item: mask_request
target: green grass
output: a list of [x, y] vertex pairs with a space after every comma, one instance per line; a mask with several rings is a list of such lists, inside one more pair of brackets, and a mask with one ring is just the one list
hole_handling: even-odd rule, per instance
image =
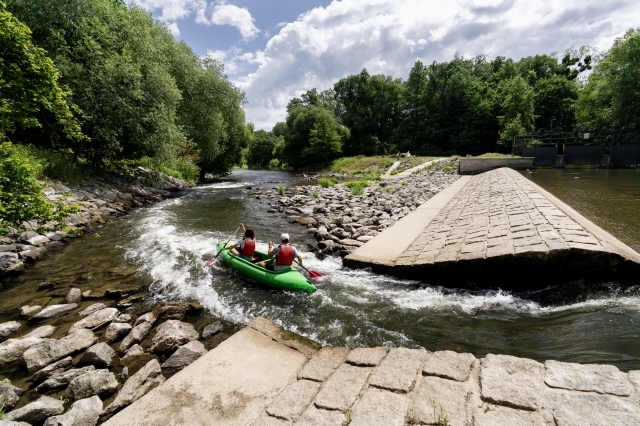
[[391, 176], [396, 175], [400, 173], [401, 173], [401, 171], [397, 169], [395, 169], [391, 171], [390, 174]]
[[380, 156], [372, 157], [359, 156], [355, 157], [346, 157], [335, 160], [330, 164], [329, 169], [331, 171], [340, 173], [357, 174], [366, 173], [367, 169], [372, 170], [377, 170], [386, 169], [391, 166], [394, 162], [392, 158]]
[[334, 187], [339, 181], [338, 179], [334, 178], [326, 178], [322, 177], [318, 179], [318, 184], [323, 187], [326, 188]]
[[318, 191], [316, 191], [314, 190], [311, 195], [312, 195], [313, 198], [317, 199], [319, 196]]
[[450, 173], [455, 171], [455, 167], [453, 164], [449, 163], [448, 163], [443, 166], [442, 166], [441, 170], [444, 172], [448, 172]]
[[402, 181], [401, 184], [403, 186], [407, 186], [408, 184], [404, 181]]
[[364, 188], [372, 186], [365, 180], [360, 179], [362, 180], [355, 180], [349, 181], [344, 183], [345, 186], [352, 189], [351, 190], [353, 195], [364, 195]]
[[389, 193], [390, 194], [394, 193], [393, 192], [393, 188], [389, 187], [388, 186], [385, 190], [385, 192]]
[[284, 195], [285, 192], [284, 187], [285, 186], [279, 185], [278, 190], [278, 194], [280, 195]]

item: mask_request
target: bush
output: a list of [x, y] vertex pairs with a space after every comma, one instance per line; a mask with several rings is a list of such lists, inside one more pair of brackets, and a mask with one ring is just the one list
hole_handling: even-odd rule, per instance
[[318, 184], [323, 187], [326, 188], [334, 187], [339, 181], [335, 178], [322, 178], [322, 177], [318, 179]]
[[311, 195], [312, 195], [313, 198], [317, 199], [319, 196], [318, 192], [314, 190]]
[[364, 188], [368, 187], [371, 185], [365, 180], [352, 180], [354, 181], [349, 181], [345, 183], [345, 187], [351, 188], [353, 196], [354, 195], [363, 195], [364, 193]]
[[199, 177], [200, 168], [188, 160], [176, 159], [162, 161], [156, 158], [144, 157], [136, 161], [133, 164], [147, 167], [156, 171], [161, 172], [174, 177], [191, 184], [195, 184]]
[[46, 224], [53, 222], [56, 227], [63, 226], [65, 218], [70, 214], [78, 211], [77, 205], [68, 205], [64, 199], [54, 202], [49, 202], [44, 199], [42, 192], [44, 185], [36, 180], [42, 170], [42, 166], [36, 162], [34, 158], [26, 154], [25, 149], [16, 149], [10, 142], [0, 143], [0, 235], [8, 235], [14, 230], [26, 230], [25, 222], [29, 222], [37, 224], [36, 231], [41, 232], [48, 229]]

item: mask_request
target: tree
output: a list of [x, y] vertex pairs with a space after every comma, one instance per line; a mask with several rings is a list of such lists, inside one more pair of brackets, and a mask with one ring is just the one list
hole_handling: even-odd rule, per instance
[[42, 115], [44, 111], [52, 116], [54, 125], [60, 128], [67, 138], [76, 141], [85, 139], [77, 120], [78, 108], [69, 102], [70, 92], [60, 87], [58, 83], [60, 74], [46, 54], [44, 50], [35, 46], [32, 42], [30, 29], [7, 11], [5, 3], [0, 1], [0, 66], [0, 142], [7, 133], [12, 133], [17, 129], [42, 128], [43, 124]]
[[575, 107], [575, 102], [578, 96], [578, 87], [574, 80], [569, 80], [564, 77], [556, 76], [538, 80], [535, 87], [534, 110], [538, 127], [550, 128], [553, 119], [553, 129], [561, 131], [569, 131], [574, 127], [576, 122]]
[[[502, 115], [498, 117], [501, 125], [500, 140], [501, 144], [505, 146], [510, 146], [512, 142], [513, 138], [511, 134], [514, 129], [518, 128], [527, 133], [533, 130], [534, 122], [536, 117], [534, 113], [534, 100], [535, 94], [533, 89], [520, 75], [515, 78], [501, 82], [499, 87], [501, 99]], [[508, 133], [507, 128], [511, 129]]]
[[277, 142], [279, 141], [279, 138], [270, 132], [267, 132], [263, 130], [254, 131], [254, 136], [252, 140], [249, 144], [246, 159], [249, 166], [264, 166], [268, 165], [273, 157], [273, 151]]
[[2, 142], [0, 146], [0, 235], [8, 235], [14, 230], [24, 230], [27, 223], [35, 223], [37, 232], [45, 230], [48, 223], [52, 222], [59, 226], [64, 225], [64, 218], [70, 214], [78, 211], [77, 206], [66, 204], [63, 199], [56, 202], [49, 202], [44, 199], [42, 191], [45, 185], [37, 181], [40, 166], [34, 163], [25, 153], [18, 150], [10, 142]]
[[310, 158], [310, 162], [323, 162], [337, 158], [342, 151], [342, 140], [348, 138], [348, 134], [339, 127], [334, 117], [327, 113], [323, 113], [318, 116], [313, 128], [310, 132], [309, 143], [309, 147], [303, 150], [304, 157]]

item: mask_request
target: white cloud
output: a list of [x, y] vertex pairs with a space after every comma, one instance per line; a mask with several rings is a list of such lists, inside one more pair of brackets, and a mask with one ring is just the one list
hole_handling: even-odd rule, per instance
[[208, 50], [205, 56], [220, 60], [225, 66], [225, 73], [232, 75], [236, 75], [248, 72], [249, 69], [255, 69], [255, 65], [260, 65], [264, 63], [264, 51], [250, 52], [243, 52], [239, 47], [233, 47], [228, 50]]
[[231, 4], [220, 4], [215, 6], [211, 18], [211, 23], [218, 25], [229, 25], [237, 28], [240, 32], [243, 39], [248, 40], [255, 38], [260, 31], [254, 24], [255, 21], [248, 10]]
[[[589, 44], [602, 49], [609, 48], [614, 38], [637, 24], [636, 16], [640, 16], [640, 2], [625, 0], [606, 2], [567, 0], [560, 2], [521, 0], [451, 0], [444, 2], [417, 0], [343, 0], [333, 2], [325, 8], [318, 7], [303, 14], [294, 22], [282, 25], [280, 32], [268, 41], [265, 51], [252, 56], [253, 64], [260, 64], [256, 71], [241, 76], [241, 71], [248, 62], [241, 58], [243, 53], [237, 51], [224, 59], [230, 63], [229, 72], [246, 91], [249, 103], [246, 108], [247, 116], [259, 128], [270, 129], [273, 124], [286, 118], [285, 108], [290, 98], [312, 87], [328, 89], [340, 78], [359, 72], [366, 67], [371, 74], [383, 73], [406, 78], [411, 67], [418, 60], [427, 63], [450, 60], [456, 52], [469, 57], [484, 52], [490, 59], [498, 55], [516, 58], [542, 53], [561, 52], [568, 48]], [[231, 72], [234, 66], [237, 73]]]
[[196, 22], [201, 23], [209, 23], [205, 16], [206, 10], [208, 6], [206, 0], [131, 0], [135, 3], [143, 8], [152, 12], [160, 11], [160, 15], [158, 19], [166, 23], [173, 34], [177, 36], [180, 32], [176, 21], [186, 18], [195, 11], [196, 13]]

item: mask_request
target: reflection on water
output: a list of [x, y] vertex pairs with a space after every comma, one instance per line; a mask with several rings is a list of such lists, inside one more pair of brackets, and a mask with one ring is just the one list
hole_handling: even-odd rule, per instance
[[[153, 282], [150, 287], [157, 299], [196, 299], [215, 315], [245, 323], [260, 314], [292, 330], [325, 344], [356, 346], [394, 346], [423, 347], [429, 350], [451, 350], [472, 352], [477, 356], [493, 353], [511, 354], [540, 360], [553, 359], [576, 362], [603, 362], [615, 364], [624, 370], [640, 369], [640, 348], [637, 325], [640, 320], [640, 299], [637, 289], [619, 289], [615, 284], [582, 282], [528, 293], [478, 290], [474, 291], [446, 289], [342, 267], [340, 258], [317, 259], [309, 250], [310, 236], [302, 226], [291, 225], [277, 213], [266, 213], [265, 200], [246, 198], [245, 186], [277, 187], [279, 182], [293, 182], [293, 177], [285, 173], [243, 170], [235, 172], [224, 180], [187, 191], [179, 197], [136, 212], [118, 223], [99, 230], [101, 238], [86, 237], [12, 282], [8, 291], [15, 297], [26, 292], [35, 293], [38, 282], [54, 279], [72, 281], [85, 272], [95, 277], [90, 286], [116, 277], [107, 271], [138, 267], [137, 279]], [[208, 272], [201, 269], [202, 263], [213, 255], [216, 242], [228, 240], [240, 221], [256, 228], [259, 250], [285, 230], [289, 232], [295, 245], [304, 251], [304, 264], [324, 275], [314, 294], [273, 291], [251, 284], [220, 264]], [[3, 308], [0, 320], [14, 314]]]

